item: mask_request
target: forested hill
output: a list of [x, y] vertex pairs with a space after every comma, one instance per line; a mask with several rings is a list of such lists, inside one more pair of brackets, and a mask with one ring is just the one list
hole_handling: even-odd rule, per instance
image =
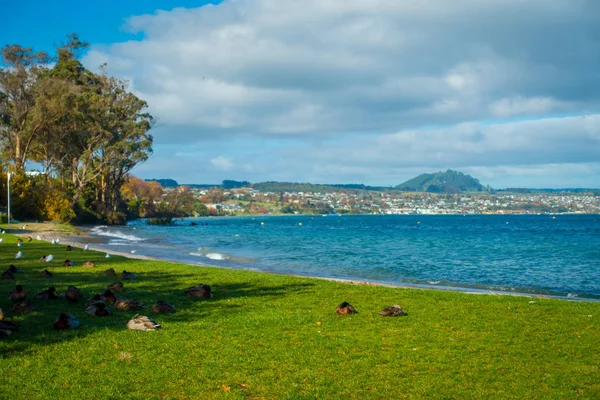
[[422, 174], [397, 186], [395, 189], [407, 191], [420, 191], [436, 193], [454, 193], [463, 192], [484, 191], [485, 187], [476, 179], [463, 173], [451, 170], [443, 172], [431, 173]]
[[300, 183], [283, 182], [263, 182], [252, 184], [253, 188], [262, 192], [318, 192], [323, 193], [338, 192], [343, 189], [350, 190], [367, 190], [376, 191], [391, 190], [394, 188], [384, 187], [368, 186], [361, 184], [332, 184], [328, 185], [322, 184]]

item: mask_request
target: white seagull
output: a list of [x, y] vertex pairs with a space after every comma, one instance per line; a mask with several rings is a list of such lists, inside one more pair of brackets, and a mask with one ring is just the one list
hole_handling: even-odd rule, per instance
[[0, 238], [0, 243], [3, 243], [3, 238]]
[[53, 261], [53, 255], [51, 254], [47, 256], [44, 259], [45, 262], [49, 262]]
[[17, 243], [18, 248], [19, 247], [22, 247], [23, 245], [23, 243], [19, 243], [21, 242]]
[[55, 239], [52, 239], [51, 244], [56, 244], [57, 243]]
[[131, 255], [132, 254], [135, 254], [136, 252], [136, 250], [130, 250]]
[[106, 258], [110, 258], [111, 256], [111, 255], [107, 253], [105, 257]]
[[15, 259], [19, 259], [22, 258], [22, 252], [20, 251], [18, 251], [15, 256]]
[[42, 240], [40, 235], [37, 235], [36, 238], [36, 240]]
[[89, 248], [89, 244], [85, 244], [85, 247], [84, 245], [83, 250], [88, 250]]

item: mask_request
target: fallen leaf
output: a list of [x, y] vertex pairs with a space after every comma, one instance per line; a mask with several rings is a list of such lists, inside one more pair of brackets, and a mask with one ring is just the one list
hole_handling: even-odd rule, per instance
[[231, 387], [226, 385], [227, 384], [223, 384], [222, 387], [223, 391], [225, 392], [229, 392], [231, 391]]
[[317, 321], [316, 323], [319, 327], [322, 323], [320, 321]]
[[116, 350], [118, 347], [118, 345], [117, 344], [113, 344], [113, 346]]

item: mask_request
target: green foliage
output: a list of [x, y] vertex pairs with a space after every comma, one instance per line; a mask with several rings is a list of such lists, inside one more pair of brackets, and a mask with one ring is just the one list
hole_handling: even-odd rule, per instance
[[250, 186], [250, 182], [246, 181], [225, 180], [223, 180], [222, 184], [222, 188], [227, 190], [228, 189], [239, 188], [246, 187]]
[[176, 180], [170, 179], [146, 179], [146, 182], [157, 182], [164, 188], [175, 188], [179, 186], [179, 185]]
[[[75, 34], [67, 36], [68, 42], [57, 48], [57, 56], [52, 58], [43, 53], [34, 53], [32, 49], [15, 45], [2, 48], [3, 66], [0, 70], [0, 146], [15, 175], [15, 192], [14, 215], [24, 219], [37, 219], [41, 217], [65, 220], [73, 216], [66, 208], [84, 211], [84, 215], [76, 215], [75, 220], [88, 220], [91, 214], [97, 214], [99, 219], [108, 223], [123, 223], [126, 205], [121, 198], [121, 187], [128, 178], [128, 172], [152, 153], [153, 138], [148, 132], [153, 124], [153, 117], [146, 112], [147, 104], [129, 91], [127, 82], [107, 75], [104, 70], [99, 75], [86, 69], [77, 58], [88, 45]], [[33, 179], [20, 179], [28, 161], [40, 163], [44, 169], [44, 182], [51, 189], [43, 192]], [[57, 199], [49, 197], [57, 195], [53, 181], [60, 182], [60, 192]], [[57, 206], [68, 195], [69, 206]], [[94, 191], [93, 196], [86, 195], [90, 190]]]
[[[13, 399], [148, 398], [260, 398], [389, 399], [414, 398], [557, 399], [600, 399], [598, 332], [600, 328], [600, 304], [515, 296], [496, 296], [351, 284], [334, 281], [119, 257], [104, 259], [104, 253], [76, 249], [67, 253], [64, 246], [35, 241], [24, 246], [24, 259], [15, 262], [16, 238], [6, 234], [4, 246], [0, 248], [0, 263], [20, 266], [16, 282], [2, 281], [6, 294], [17, 284], [24, 284], [37, 308], [32, 314], [13, 314], [7, 296], [0, 296], [0, 306], [5, 312], [5, 319], [21, 324], [21, 330], [0, 341], [0, 370], [7, 371], [0, 382], [0, 392]], [[156, 332], [128, 331], [124, 323], [136, 313], [111, 310], [110, 317], [93, 317], [85, 314], [83, 304], [70, 304], [62, 298], [52, 301], [36, 300], [33, 295], [53, 284], [60, 293], [72, 284], [80, 288], [88, 299], [115, 279], [101, 275], [108, 268], [135, 272], [138, 279], [125, 282], [124, 298], [139, 300], [149, 306], [143, 312], [163, 326]], [[80, 328], [67, 331], [53, 331], [52, 325], [60, 312], [68, 312], [80, 320]], [[186, 297], [182, 289], [202, 283], [211, 285], [215, 298], [208, 300]], [[152, 315], [149, 307], [159, 299], [175, 305], [175, 314]], [[376, 312], [392, 304], [400, 304], [408, 316], [384, 318]], [[358, 314], [338, 317], [334, 308], [346, 300], [358, 310]], [[96, 268], [61, 266], [65, 258], [96, 263]], [[56, 261], [40, 266], [38, 258], [53, 252]], [[51, 282], [38, 275], [46, 267], [56, 274]]]

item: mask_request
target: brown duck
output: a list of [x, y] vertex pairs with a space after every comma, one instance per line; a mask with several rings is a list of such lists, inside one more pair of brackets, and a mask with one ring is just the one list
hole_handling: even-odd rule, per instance
[[110, 289], [106, 289], [101, 295], [102, 299], [106, 302], [109, 302], [113, 304], [117, 301], [117, 297]]
[[68, 251], [72, 251], [72, 246], [68, 245], [67, 246], [65, 250]]
[[105, 270], [103, 273], [104, 276], [116, 276], [116, 271], [112, 268]]
[[0, 278], [0, 280], [14, 280], [15, 278], [13, 273], [8, 270], [4, 272], [3, 272]]
[[46, 278], [50, 278], [53, 277], [53, 273], [46, 269], [40, 273], [40, 277]]
[[336, 313], [340, 315], [347, 315], [357, 313], [357, 312], [353, 306], [347, 302], [342, 302], [336, 309]]
[[76, 287], [72, 285], [70, 285], [67, 289], [65, 293], [65, 299], [71, 303], [76, 303], [83, 299], [83, 295], [81, 291], [81, 290]]
[[15, 289], [9, 294], [8, 298], [14, 303], [22, 302], [22, 301], [26, 300], [28, 294], [26, 290], [24, 289], [22, 285], [16, 285]]
[[213, 294], [209, 285], [203, 284], [201, 284], [184, 290], [185, 295], [193, 297], [212, 298]]
[[95, 263], [91, 262], [92, 261], [87, 261], [82, 264], [85, 267], [93, 267], [91, 268], [95, 267]]
[[175, 310], [174, 306], [164, 301], [160, 300], [159, 299], [152, 307], [152, 312], [157, 313], [173, 313]]
[[78, 327], [79, 325], [79, 321], [73, 316], [69, 314], [63, 313], [61, 313], [56, 320], [53, 325], [53, 328], [57, 330], [73, 329]]
[[68, 267], [73, 266], [73, 262], [71, 260], [67, 259], [63, 264], [63, 266]]
[[118, 281], [116, 282], [111, 283], [106, 287], [110, 290], [114, 292], [121, 292], [125, 290], [125, 289], [122, 282]]
[[380, 315], [385, 316], [391, 316], [393, 317], [406, 315], [406, 314], [403, 310], [400, 305], [394, 304], [394, 305], [387, 307], [380, 311], [379, 312]]
[[119, 279], [124, 280], [132, 280], [136, 278], [136, 275], [133, 273], [122, 270], [124, 271], [120, 274], [119, 275]]
[[20, 329], [19, 325], [15, 323], [7, 321], [0, 321], [0, 337], [3, 336], [7, 336]]
[[111, 313], [110, 312], [108, 308], [104, 302], [98, 302], [86, 308], [86, 313], [92, 316], [107, 316]]
[[37, 299], [54, 300], [58, 298], [56, 294], [56, 289], [54, 286], [50, 286], [48, 289], [38, 292], [35, 296]]
[[131, 300], [119, 298], [114, 304], [114, 309], [117, 310], [122, 311], [126, 311], [139, 310], [145, 307], [144, 304], [136, 300]]
[[20, 269], [15, 266], [11, 264], [7, 270], [8, 271], [9, 271], [14, 274], [18, 272], [19, 270]]
[[84, 306], [87, 308], [97, 303], [105, 301], [104, 300], [104, 299], [100, 294], [97, 294], [85, 301]]
[[23, 301], [18, 303], [14, 304], [12, 309], [14, 312], [23, 313], [27, 313], [31, 312], [35, 310], [35, 306], [32, 302], [28, 301]]

